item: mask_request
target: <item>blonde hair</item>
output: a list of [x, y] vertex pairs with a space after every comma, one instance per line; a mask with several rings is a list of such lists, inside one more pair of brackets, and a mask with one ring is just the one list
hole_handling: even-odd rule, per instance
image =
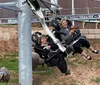
[[62, 19], [59, 23], [60, 28], [61, 26], [63, 21], [66, 21], [67, 23], [66, 19]]

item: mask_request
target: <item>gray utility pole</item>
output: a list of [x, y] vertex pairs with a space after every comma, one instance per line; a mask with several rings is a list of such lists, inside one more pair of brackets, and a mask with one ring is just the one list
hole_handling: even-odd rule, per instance
[[[76, 14], [75, 13], [74, 2], [74, 0], [72, 0], [72, 15]], [[74, 26], [74, 21], [72, 23]]]
[[18, 0], [18, 8], [17, 5], [17, 1], [13, 2], [0, 3], [0, 8], [4, 8], [17, 11], [18, 13], [19, 11], [18, 16], [18, 43], [19, 59], [19, 85], [32, 85], [32, 50], [31, 35], [31, 11], [28, 5], [27, 4], [23, 5], [22, 3], [26, 0]]
[[19, 85], [32, 85], [32, 49], [31, 34], [31, 11], [28, 5], [26, 4], [23, 5], [22, 3], [26, 0], [18, 0], [18, 6], [22, 12], [19, 12], [18, 15], [18, 45], [19, 49], [18, 47], [19, 55]]

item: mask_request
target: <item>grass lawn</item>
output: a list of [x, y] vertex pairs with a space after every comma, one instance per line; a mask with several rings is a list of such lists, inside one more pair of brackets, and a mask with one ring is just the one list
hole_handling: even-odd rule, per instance
[[9, 54], [2, 56], [4, 57], [0, 57], [0, 68], [4, 66], [5, 67], [9, 70], [10, 75], [10, 79], [9, 83], [0, 82], [0, 85], [18, 85], [18, 59], [16, 58], [18, 55], [18, 53], [7, 53]]
[[[2, 82], [0, 82], [0, 85], [18, 85], [18, 81], [19, 83], [18, 78], [18, 53], [14, 52], [16, 53], [8, 53], [1, 57], [0, 58], [0, 69], [1, 67], [5, 67], [9, 70], [10, 76], [10, 81], [8, 83]], [[36, 75], [38, 74], [43, 76], [44, 75], [49, 75], [53, 73], [53, 70], [51, 69], [48, 70], [46, 66], [46, 64], [42, 69], [41, 66], [38, 66], [36, 70], [36, 71], [33, 72], [33, 75], [37, 74]], [[38, 83], [39, 83], [39, 82], [38, 81]]]

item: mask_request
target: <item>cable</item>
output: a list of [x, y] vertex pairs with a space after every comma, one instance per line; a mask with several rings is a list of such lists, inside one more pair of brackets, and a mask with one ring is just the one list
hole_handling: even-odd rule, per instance
[[50, 8], [50, 7], [46, 5], [46, 4], [43, 0], [39, 0], [51, 11], [52, 14], [53, 12]]

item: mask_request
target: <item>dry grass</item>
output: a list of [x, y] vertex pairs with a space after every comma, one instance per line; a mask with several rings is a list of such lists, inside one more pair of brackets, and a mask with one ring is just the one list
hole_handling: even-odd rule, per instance
[[[93, 59], [90, 61], [89, 61], [85, 59], [80, 55], [77, 54], [71, 57], [66, 58], [67, 64], [68, 62], [68, 67], [71, 71], [71, 75], [67, 76], [63, 75], [65, 74], [60, 73], [60, 72], [57, 67], [49, 68], [47, 71], [46, 67], [42, 69], [39, 66], [37, 70], [40, 70], [37, 72], [33, 72], [33, 75], [34, 85], [100, 85], [100, 53], [97, 55], [96, 55], [92, 53], [87, 50], [85, 51], [92, 56], [93, 56]], [[9, 73], [10, 71], [11, 78], [8, 84], [6, 83], [0, 82], [0, 85], [18, 85], [18, 58], [15, 57], [18, 57], [17, 53], [14, 51], [17, 51], [18, 48], [17, 47], [18, 43], [17, 45], [17, 41], [11, 39], [14, 37], [11, 36], [15, 36], [15, 38], [13, 39], [17, 39], [17, 32], [16, 34], [17, 30], [17, 26], [11, 26], [13, 25], [9, 26], [9, 30], [7, 27], [8, 26], [0, 26], [4, 28], [0, 28], [0, 31], [2, 31], [4, 36], [4, 33], [8, 32], [8, 33], [10, 37], [11, 38], [8, 44], [5, 44], [5, 42], [0, 42], [0, 50], [1, 48], [0, 53], [0, 67], [5, 66], [7, 69], [8, 67]], [[90, 41], [93, 46], [94, 47], [99, 50], [100, 50], [100, 40], [90, 40]], [[12, 50], [9, 49], [13, 48], [12, 49]], [[7, 52], [12, 52], [10, 53]], [[10, 41], [12, 40], [12, 42]], [[12, 28], [13, 27], [15, 28]]]

